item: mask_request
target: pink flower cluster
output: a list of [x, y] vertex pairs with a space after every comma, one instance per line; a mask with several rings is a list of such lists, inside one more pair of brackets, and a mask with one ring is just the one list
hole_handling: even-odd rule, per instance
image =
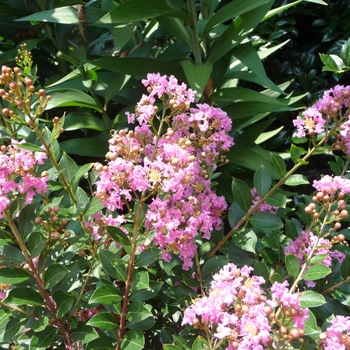
[[331, 322], [331, 326], [328, 327], [325, 333], [325, 339], [321, 341], [324, 350], [348, 350], [350, 347], [350, 316], [336, 316]]
[[[303, 137], [307, 134], [311, 135], [320, 134], [324, 132], [332, 122], [337, 120], [349, 106], [350, 92], [350, 86], [336, 85], [335, 87], [325, 91], [322, 98], [318, 100], [315, 104], [302, 113], [302, 116], [299, 116], [292, 122], [297, 129], [297, 135], [299, 138]], [[347, 129], [343, 129], [344, 142], [350, 144]]]
[[350, 193], [350, 180], [346, 178], [339, 176], [333, 176], [325, 175], [319, 180], [314, 180], [313, 185], [314, 188], [318, 191], [324, 192], [328, 194], [333, 195], [338, 191], [340, 191], [345, 194], [346, 194]]
[[[305, 263], [306, 259], [309, 255], [314, 247], [316, 247], [312, 256], [316, 256], [320, 254], [325, 254], [325, 259], [321, 263], [327, 266], [331, 266], [332, 262], [332, 259], [337, 259], [340, 264], [342, 263], [345, 258], [345, 254], [339, 251], [334, 250], [334, 251], [331, 250], [332, 246], [331, 242], [327, 239], [323, 238], [319, 238], [311, 232], [306, 232], [302, 231], [302, 235], [297, 238], [293, 241], [290, 241], [288, 245], [284, 250], [284, 254], [292, 254], [296, 255], [300, 263], [303, 264]], [[307, 286], [312, 287], [316, 285], [313, 281], [306, 281]]]
[[2, 218], [1, 214], [7, 207], [10, 203], [11, 196], [20, 194], [25, 196], [25, 200], [27, 204], [31, 203], [35, 195], [45, 192], [47, 189], [48, 176], [38, 177], [35, 174], [35, 168], [37, 164], [43, 164], [43, 160], [47, 157], [45, 152], [33, 152], [30, 150], [20, 148], [19, 145], [24, 144], [25, 140], [19, 142], [13, 139], [7, 148], [5, 145], [1, 146], [0, 159], [0, 218]]
[[197, 300], [185, 310], [182, 325], [190, 324], [202, 329], [210, 327], [216, 338], [226, 341], [226, 350], [260, 350], [271, 346], [273, 339], [273, 332], [272, 323], [269, 315], [273, 315], [271, 308], [279, 307], [290, 315], [285, 318], [289, 325], [293, 324], [301, 330], [305, 329], [304, 324], [308, 317], [308, 309], [300, 308], [299, 294], [292, 294], [287, 290], [288, 282], [280, 283], [275, 282], [271, 289], [271, 299], [268, 300], [261, 286], [265, 281], [262, 277], [251, 275], [253, 268], [245, 266], [240, 269], [233, 263], [228, 263], [213, 278], [208, 295]]
[[[96, 195], [110, 212], [122, 210], [133, 201], [149, 201], [144, 227], [153, 235], [153, 240], [164, 252], [162, 257], [166, 260], [171, 260], [171, 252], [177, 252], [184, 263], [183, 268], [187, 269], [192, 266], [192, 259], [196, 251], [195, 237], [200, 233], [204, 239], [209, 239], [211, 230], [220, 228], [221, 216], [227, 205], [223, 197], [217, 196], [211, 187], [210, 177], [220, 163], [225, 163], [221, 151], [227, 151], [233, 144], [233, 139], [227, 134], [231, 129], [231, 120], [223, 110], [202, 103], [191, 109], [189, 104], [194, 101], [195, 92], [187, 88], [185, 84], [179, 85], [174, 77], [161, 76], [157, 74], [150, 74], [143, 82], [150, 95], [144, 95], [136, 108], [136, 113], [127, 115], [130, 123], [136, 120], [141, 124], [128, 132], [121, 130], [113, 135], [106, 158], [109, 160], [108, 165], [96, 164], [95, 169], [99, 172], [100, 178], [96, 184]], [[162, 116], [158, 116], [157, 97], [163, 104]]]
[[[261, 203], [256, 211], [257, 212], [269, 212], [273, 214], [276, 214], [279, 207], [270, 205], [265, 201]], [[249, 210], [250, 210], [255, 207], [255, 206], [261, 199], [261, 197], [259, 196], [257, 191], [256, 188], [252, 188], [251, 190], [252, 196], [252, 204]]]

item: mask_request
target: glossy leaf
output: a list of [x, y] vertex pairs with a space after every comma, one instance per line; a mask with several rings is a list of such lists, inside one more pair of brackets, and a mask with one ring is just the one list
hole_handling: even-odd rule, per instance
[[266, 195], [270, 189], [272, 183], [272, 179], [270, 174], [264, 165], [261, 165], [259, 169], [255, 172], [254, 177], [254, 186], [261, 197]]
[[133, 290], [140, 289], [145, 289], [149, 288], [149, 275], [147, 271], [137, 270], [139, 271], [135, 271], [132, 277], [131, 286], [131, 287]]
[[307, 308], [320, 306], [326, 303], [325, 298], [320, 294], [316, 292], [309, 290], [308, 290], [304, 292], [299, 299], [300, 301], [300, 306], [304, 308]]
[[68, 182], [70, 184], [71, 184], [78, 170], [78, 167], [74, 160], [70, 157], [69, 157], [67, 153], [64, 152], [59, 164], [61, 170], [65, 178]]
[[45, 272], [44, 277], [45, 285], [45, 289], [50, 289], [60, 282], [69, 272], [67, 268], [60, 264], [56, 263], [49, 265]]
[[300, 264], [299, 260], [296, 255], [291, 254], [287, 254], [286, 257], [286, 264], [287, 270], [292, 277], [297, 278], [298, 275], [300, 271]]
[[92, 326], [89, 326], [82, 322], [79, 322], [77, 327], [71, 330], [71, 339], [76, 342], [81, 341], [83, 345], [84, 344], [88, 343], [93, 340], [98, 338], [99, 336], [96, 331]]
[[158, 293], [161, 289], [163, 285], [163, 282], [159, 282], [150, 280], [149, 283], [149, 288], [145, 289], [137, 289], [132, 291], [129, 298], [132, 301], [144, 301], [152, 298], [158, 294]]
[[276, 215], [271, 213], [265, 212], [260, 212], [252, 215], [249, 221], [254, 227], [263, 230], [278, 230], [282, 228], [283, 224], [280, 218]]
[[112, 226], [107, 226], [106, 229], [111, 238], [118, 243], [123, 246], [130, 246], [131, 243], [130, 242], [128, 235], [123, 231], [120, 228]]
[[151, 312], [146, 308], [142, 301], [132, 301], [128, 307], [127, 318], [130, 322], [138, 322], [143, 320], [147, 318], [148, 317], [152, 316]]
[[305, 176], [300, 174], [294, 174], [290, 176], [289, 176], [287, 180], [286, 180], [284, 184], [290, 186], [296, 186], [300, 185], [309, 184], [309, 182]]
[[238, 205], [246, 212], [248, 211], [252, 203], [252, 195], [249, 187], [244, 181], [234, 178], [233, 178], [231, 186], [232, 190], [233, 196]]
[[127, 332], [124, 337], [122, 341], [121, 348], [121, 350], [139, 350], [143, 349], [145, 341], [144, 336], [142, 331], [138, 329], [132, 329]]
[[267, 204], [278, 207], [281, 207], [286, 208], [287, 198], [284, 194], [275, 192], [269, 196], [266, 200]]
[[75, 294], [71, 293], [67, 293], [61, 290], [59, 290], [53, 294], [53, 298], [58, 306], [57, 311], [57, 317], [61, 318], [70, 311], [74, 304], [76, 300]]
[[104, 131], [105, 129], [105, 125], [103, 121], [95, 116], [89, 113], [85, 112], [73, 112], [66, 115], [64, 127], [65, 131], [79, 130], [84, 129], [88, 129], [100, 131]]
[[101, 286], [100, 286], [95, 290], [90, 299], [89, 303], [93, 303], [100, 304], [109, 305], [117, 303], [122, 299], [120, 292], [114, 285], [109, 284], [105, 284]]
[[46, 329], [33, 335], [30, 342], [30, 349], [46, 349], [52, 342], [58, 331], [58, 329], [54, 327], [47, 327]]
[[27, 204], [21, 211], [18, 220], [18, 228], [22, 238], [26, 240], [26, 239], [33, 229], [35, 216], [36, 206], [35, 204]]
[[279, 176], [279, 177], [283, 177], [286, 173], [286, 166], [285, 162], [282, 157], [276, 154], [272, 153], [271, 152], [272, 162], [273, 164], [275, 169]]
[[61, 148], [67, 153], [72, 154], [83, 156], [92, 157], [103, 157], [106, 153], [108, 148], [107, 143], [105, 143], [98, 137], [92, 137], [90, 138], [82, 138], [67, 140], [60, 143]]
[[202, 268], [202, 274], [204, 275], [209, 274], [211, 275], [219, 271], [223, 266], [227, 264], [229, 260], [226, 257], [222, 256], [214, 256], [205, 261], [205, 262]]
[[30, 278], [32, 277], [31, 273], [25, 269], [12, 267], [6, 267], [8, 268], [4, 268], [0, 269], [0, 277], [1, 283], [8, 284], [17, 284], [26, 281]]
[[207, 340], [203, 337], [202, 336], [198, 336], [194, 342], [191, 349], [194, 350], [209, 350], [210, 348], [210, 347]]
[[158, 248], [152, 247], [153, 248], [149, 248], [143, 251], [136, 257], [135, 266], [140, 267], [145, 266], [151, 264], [157, 260], [158, 260], [161, 254], [161, 252]]
[[30, 288], [22, 287], [17, 287], [11, 290], [10, 290], [5, 300], [7, 304], [12, 305], [30, 305], [39, 306], [43, 304], [43, 299], [41, 295], [37, 292]]
[[197, 101], [201, 98], [203, 92], [209, 80], [213, 67], [209, 62], [205, 62], [203, 65], [199, 66], [189, 61], [181, 61], [181, 65], [184, 71], [188, 82], [190, 87], [197, 92]]
[[130, 1], [123, 3], [115, 8], [99, 20], [102, 23], [126, 23], [128, 22], [145, 20], [162, 15], [163, 14], [172, 9], [172, 8], [166, 5], [163, 1], [159, 0], [150, 0], [146, 3], [142, 0], [130, 0]]
[[107, 250], [100, 249], [99, 252], [99, 258], [102, 266], [106, 273], [112, 277], [117, 279], [120, 280], [125, 280], [126, 278], [126, 270], [125, 265], [124, 267], [125, 262], [121, 261], [117, 254]]
[[293, 164], [297, 164], [300, 158], [301, 154], [298, 147], [293, 144], [292, 144], [290, 149], [290, 153], [292, 161], [295, 163]]
[[90, 319], [86, 324], [95, 327], [99, 329], [109, 331], [117, 328], [118, 327], [118, 323], [115, 317], [109, 312], [99, 312]]
[[305, 280], [317, 280], [324, 277], [329, 274], [331, 273], [331, 272], [330, 268], [322, 264], [317, 264], [319, 265], [314, 265], [309, 268], [306, 272], [304, 276], [303, 276]]
[[257, 237], [253, 230], [241, 230], [239, 231], [235, 231], [232, 233], [232, 237], [233, 241], [236, 245], [242, 249], [250, 252], [255, 253], [255, 249], [257, 242]]

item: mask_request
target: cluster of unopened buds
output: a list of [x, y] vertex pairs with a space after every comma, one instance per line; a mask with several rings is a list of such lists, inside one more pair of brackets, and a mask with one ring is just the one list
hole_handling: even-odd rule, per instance
[[[7, 106], [2, 109], [1, 114], [6, 118], [11, 118], [27, 122], [30, 127], [34, 126], [36, 118], [40, 117], [51, 98], [50, 96], [46, 95], [46, 91], [43, 89], [36, 90], [33, 79], [27, 76], [24, 76], [20, 67], [11, 68], [6, 66], [2, 66], [0, 78], [0, 96], [2, 100], [7, 102]], [[30, 52], [26, 54], [30, 56]]]
[[59, 217], [59, 213], [61, 209], [59, 206], [55, 206], [51, 207], [50, 206], [46, 208], [46, 213], [48, 214], [48, 218], [43, 217], [38, 215], [35, 219], [35, 224], [42, 226], [45, 231], [47, 232], [51, 239], [55, 240], [59, 240], [63, 237], [68, 239], [71, 235], [71, 233], [68, 229], [66, 232], [66, 227], [68, 224], [67, 218], [63, 218]]

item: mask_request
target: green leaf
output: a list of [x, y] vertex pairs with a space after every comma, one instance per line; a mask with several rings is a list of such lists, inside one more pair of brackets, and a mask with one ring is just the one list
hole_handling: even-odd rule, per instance
[[305, 176], [300, 174], [293, 174], [286, 180], [284, 184], [290, 186], [296, 186], [300, 185], [309, 184], [309, 182]]
[[300, 306], [303, 308], [317, 307], [322, 305], [326, 303], [325, 298], [320, 294], [316, 292], [310, 290], [306, 290], [308, 291], [303, 292], [300, 298], [299, 297], [300, 302]]
[[45, 272], [44, 277], [45, 285], [45, 289], [50, 289], [60, 282], [69, 272], [67, 268], [60, 264], [56, 263], [49, 265]]
[[12, 305], [24, 305], [28, 304], [29, 305], [39, 306], [43, 304], [44, 303], [41, 295], [37, 292], [30, 288], [22, 287], [17, 287], [9, 291], [7, 298], [5, 300], [7, 304]]
[[96, 104], [95, 100], [87, 94], [81, 91], [74, 89], [60, 89], [56, 88], [54, 89], [48, 89], [47, 93], [51, 96], [51, 100], [48, 103], [46, 110], [48, 110], [59, 107], [76, 106], [81, 107], [85, 107], [94, 109], [100, 112], [100, 108]]
[[98, 338], [99, 336], [93, 327], [89, 326], [82, 322], [79, 322], [77, 327], [71, 330], [71, 337], [74, 342], [76, 342], [81, 341], [83, 345], [84, 344], [91, 342], [93, 340]]
[[309, 268], [306, 272], [304, 276], [304, 280], [317, 280], [322, 278], [331, 273], [331, 272], [330, 268], [322, 264], [317, 264], [319, 265], [314, 265]]
[[53, 298], [55, 301], [58, 307], [57, 312], [57, 318], [61, 318], [69, 312], [73, 306], [76, 300], [75, 294], [73, 293], [67, 293], [61, 290], [59, 290], [53, 294]]
[[269, 272], [265, 262], [260, 261], [256, 260], [254, 264], [254, 273], [255, 275], [263, 277], [265, 281], [265, 284], [268, 280], [269, 282]]
[[37, 320], [33, 325], [31, 328], [34, 332], [39, 332], [45, 329], [47, 326], [49, 322], [49, 317], [45, 316], [41, 316], [41, 317], [37, 319]]
[[223, 23], [244, 13], [252, 10], [258, 7], [267, 2], [266, 0], [248, 0], [243, 2], [239, 1], [234, 1], [228, 3], [219, 10], [212, 16], [210, 18], [205, 27], [204, 32], [205, 33], [209, 31], [217, 25]]
[[271, 153], [272, 161], [275, 169], [279, 176], [282, 177], [286, 174], [286, 166], [285, 162], [282, 157], [277, 154], [273, 153]]
[[74, 112], [67, 114], [65, 118], [64, 130], [67, 131], [87, 129], [95, 130], [100, 131], [104, 131], [105, 129], [105, 125], [103, 121], [95, 116], [87, 112]]
[[278, 216], [271, 213], [265, 212], [261, 212], [253, 214], [248, 221], [256, 228], [263, 230], [278, 230], [282, 228], [283, 224], [281, 220]]
[[22, 238], [25, 240], [32, 231], [34, 225], [36, 206], [36, 204], [32, 203], [34, 204], [29, 204], [24, 207], [20, 212], [20, 214], [18, 220], [18, 229]]
[[275, 272], [275, 273], [272, 274], [269, 279], [272, 285], [274, 282], [283, 283], [284, 279], [283, 278], [280, 274]]
[[327, 255], [325, 254], [317, 254], [317, 255], [311, 258], [310, 263], [312, 265], [319, 263], [320, 263], [325, 259]]
[[1, 283], [8, 284], [17, 284], [26, 281], [32, 277], [31, 273], [28, 271], [21, 268], [18, 268], [10, 267], [8, 268], [4, 268], [0, 269], [0, 279]]
[[[39, 11], [31, 15], [15, 20], [18, 21], [33, 21], [54, 23], [67, 24], [76, 24], [80, 23], [78, 17], [78, 13], [76, 9], [72, 6], [65, 6], [43, 11]], [[106, 12], [98, 8], [89, 5], [88, 11], [86, 11], [86, 16], [85, 20], [88, 22], [97, 22]]]
[[140, 289], [145, 289], [149, 288], [149, 275], [147, 271], [140, 271], [136, 270], [133, 274], [131, 283], [131, 287], [133, 290]]
[[127, 318], [130, 322], [138, 322], [144, 320], [149, 317], [153, 315], [152, 314], [145, 306], [142, 301], [132, 301], [128, 307]]
[[317, 322], [315, 317], [313, 313], [309, 310], [308, 316], [309, 316], [307, 320], [305, 321], [304, 325], [305, 335], [309, 336], [317, 343], [319, 340], [321, 331], [317, 325]]
[[67, 153], [81, 156], [94, 157], [104, 157], [106, 153], [108, 148], [107, 144], [102, 141], [100, 137], [93, 137], [89, 138], [80, 138], [67, 140], [60, 143], [61, 148]]
[[78, 167], [74, 160], [70, 157], [69, 157], [67, 153], [63, 152], [63, 154], [59, 164], [60, 169], [68, 183], [71, 184], [78, 170]]
[[297, 164], [300, 158], [301, 153], [300, 152], [298, 147], [293, 144], [292, 143], [290, 150], [290, 152], [291, 158], [295, 165], [296, 164]]
[[350, 40], [349, 38], [342, 46], [340, 56], [343, 61], [345, 64], [345, 65], [349, 67], [350, 65]]
[[297, 277], [300, 271], [300, 264], [299, 260], [296, 255], [291, 254], [287, 254], [286, 259], [286, 265], [288, 273], [294, 278], [298, 278]]
[[285, 208], [286, 206], [287, 201], [287, 197], [283, 194], [275, 192], [269, 196], [266, 200], [267, 204], [278, 207], [282, 207]]
[[255, 253], [255, 249], [257, 242], [257, 237], [253, 230], [242, 230], [238, 231], [234, 231], [232, 234], [232, 240], [237, 246], [246, 251], [250, 252]]
[[271, 176], [269, 172], [264, 165], [261, 165], [255, 173], [254, 176], [254, 186], [261, 197], [265, 196], [271, 188], [272, 180]]
[[30, 150], [34, 152], [44, 152], [40, 147], [34, 144], [30, 143], [26, 143], [28, 142], [22, 144], [20, 143], [16, 144], [16, 147], [23, 149]]
[[89, 303], [93, 303], [107, 305], [112, 305], [118, 303], [123, 298], [120, 296], [120, 292], [114, 285], [110, 284], [104, 284], [96, 289], [91, 297], [89, 301]]
[[350, 255], [347, 255], [342, 264], [341, 265], [341, 274], [344, 279], [348, 278], [349, 275], [350, 277]]
[[178, 345], [168, 344], [164, 344], [163, 346], [163, 350], [181, 350], [184, 349], [177, 346]]
[[99, 252], [99, 258], [102, 266], [106, 273], [112, 277], [119, 280], [124, 281], [126, 280], [126, 270], [125, 266], [126, 262], [122, 261], [119, 256], [111, 251], [100, 249]]
[[340, 73], [344, 72], [346, 67], [343, 61], [339, 56], [332, 54], [323, 54], [319, 53], [320, 57], [324, 65], [322, 71], [330, 71], [336, 73]]
[[196, 100], [198, 101], [202, 96], [204, 90], [209, 80], [213, 67], [211, 63], [207, 62], [200, 66], [197, 65], [189, 61], [182, 61], [181, 64], [190, 87], [194, 90], [197, 91], [197, 95]]
[[235, 200], [240, 207], [247, 213], [252, 203], [252, 196], [251, 191], [249, 187], [244, 181], [234, 178], [233, 178], [231, 186], [233, 195]]
[[93, 316], [86, 324], [97, 328], [103, 330], [109, 331], [117, 328], [118, 327], [118, 323], [115, 317], [109, 312], [104, 312], [102, 311]]
[[141, 330], [136, 328], [136, 329], [129, 330], [125, 335], [122, 341], [121, 348], [121, 350], [139, 350], [143, 349], [145, 341], [143, 333]]
[[106, 229], [111, 238], [118, 243], [123, 246], [130, 246], [130, 240], [127, 234], [119, 228], [117, 227], [111, 226], [107, 226]]
[[111, 11], [101, 18], [99, 22], [104, 23], [125, 23], [134, 21], [138, 21], [147, 20], [161, 15], [172, 9], [172, 8], [166, 5], [163, 1], [159, 0], [148, 0], [146, 4], [143, 0], [129, 0], [116, 7]]
[[163, 285], [163, 282], [150, 281], [149, 284], [149, 288], [145, 289], [141, 289], [133, 290], [130, 295], [129, 299], [131, 300], [129, 301], [145, 301], [145, 300], [153, 298], [154, 296], [158, 294]]
[[[151, 264], [157, 260], [158, 260], [161, 254], [161, 252], [158, 248], [152, 247], [147, 249], [146, 249], [139, 254], [136, 258], [135, 262], [135, 266], [140, 267], [145, 266]], [[124, 235], [125, 237], [125, 232]]]
[[194, 342], [192, 346], [191, 350], [209, 350], [210, 348], [208, 342], [204, 337], [200, 336], [198, 336]]
[[44, 248], [47, 241], [46, 237], [44, 236], [42, 232], [39, 232], [35, 231], [33, 232], [32, 232], [28, 239], [27, 246], [30, 253], [32, 257], [36, 257], [37, 256], [41, 253]]
[[31, 339], [30, 344], [30, 349], [46, 349], [52, 342], [58, 331], [58, 329], [54, 327], [47, 327], [47, 328], [40, 332], [34, 334]]
[[205, 261], [205, 262], [202, 268], [202, 274], [204, 275], [209, 274], [211, 275], [215, 273], [230, 261], [224, 256], [214, 256]]

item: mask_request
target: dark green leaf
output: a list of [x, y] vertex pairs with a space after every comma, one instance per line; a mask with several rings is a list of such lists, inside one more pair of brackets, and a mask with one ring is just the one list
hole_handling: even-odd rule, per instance
[[304, 279], [307, 280], [317, 280], [322, 278], [331, 273], [331, 272], [330, 268], [322, 264], [317, 264], [319, 265], [314, 265], [309, 268], [306, 272], [304, 276]]
[[104, 157], [108, 148], [106, 144], [98, 137], [92, 137], [90, 138], [81, 138], [66, 140], [60, 143], [61, 147], [66, 153], [73, 154], [81, 156], [96, 157]]
[[172, 8], [166, 5], [163, 1], [159, 0], [150, 0], [146, 3], [142, 0], [129, 0], [116, 7], [99, 20], [102, 23], [125, 23], [135, 21], [140, 21], [149, 19], [155, 17], [159, 16], [172, 9]]
[[71, 184], [78, 170], [78, 167], [74, 160], [70, 157], [69, 157], [67, 153], [64, 152], [60, 161], [59, 164], [61, 171], [63, 174], [68, 183]]
[[253, 230], [242, 230], [238, 231], [234, 231], [232, 234], [232, 239], [235, 244], [242, 249], [250, 252], [255, 253], [255, 247], [257, 243], [257, 237]]
[[127, 332], [122, 341], [121, 348], [121, 350], [139, 350], [143, 349], [145, 341], [143, 333], [140, 329], [132, 329]]
[[204, 275], [209, 274], [211, 275], [219, 271], [219, 269], [220, 269], [230, 261], [225, 257], [223, 256], [214, 256], [205, 261], [205, 262], [202, 268], [202, 274]]
[[110, 284], [105, 284], [97, 288], [91, 297], [89, 303], [94, 303], [108, 305], [114, 304], [120, 301], [123, 298], [120, 296], [120, 292], [114, 285]]
[[107, 250], [100, 249], [99, 252], [99, 256], [101, 264], [106, 273], [112, 277], [119, 280], [126, 280], [126, 270], [125, 266], [126, 262], [122, 261], [117, 254]]
[[297, 278], [298, 275], [300, 271], [300, 263], [297, 257], [298, 256], [296, 256], [292, 254], [288, 254], [286, 257], [286, 264], [287, 270], [292, 277]]
[[254, 266], [254, 273], [255, 275], [263, 277], [265, 281], [265, 284], [268, 280], [269, 282], [269, 272], [265, 262], [259, 261], [255, 261]]
[[46, 349], [52, 342], [58, 331], [58, 329], [54, 327], [47, 327], [46, 329], [33, 335], [30, 342], [30, 349]]
[[26, 281], [30, 278], [32, 277], [32, 276], [29, 271], [19, 268], [10, 267], [8, 268], [4, 268], [0, 269], [0, 277], [1, 283], [8, 284], [17, 284]]
[[262, 230], [278, 230], [282, 228], [283, 224], [280, 218], [276, 215], [271, 213], [265, 212], [261, 212], [253, 214], [248, 221], [255, 227]]
[[30, 150], [34, 152], [43, 152], [43, 150], [38, 146], [34, 144], [30, 143], [19, 143], [15, 145], [18, 146], [16, 147], [23, 149]]
[[110, 313], [106, 311], [107, 312], [100, 312], [93, 316], [86, 324], [97, 328], [102, 330], [106, 330], [109, 331], [117, 328], [118, 327], [118, 323], [115, 317]]
[[279, 176], [282, 177], [286, 174], [286, 166], [285, 162], [282, 157], [276, 154], [272, 153], [271, 152], [272, 161], [275, 169]]
[[244, 181], [234, 178], [233, 178], [231, 186], [233, 195], [235, 200], [240, 207], [247, 213], [252, 203], [252, 196], [251, 191], [249, 187]]
[[266, 200], [267, 204], [278, 207], [281, 207], [286, 208], [287, 198], [284, 194], [275, 192], [269, 196]]
[[150, 280], [149, 284], [149, 288], [145, 289], [141, 289], [133, 290], [130, 295], [129, 299], [132, 301], [144, 301], [152, 298], [156, 295], [157, 295], [163, 285], [163, 282], [158, 282]]
[[254, 186], [261, 197], [265, 196], [271, 188], [272, 180], [271, 176], [269, 172], [264, 165], [261, 165], [255, 173], [254, 176]]
[[36, 257], [37, 256], [41, 253], [44, 248], [47, 241], [46, 237], [40, 232], [38, 232], [34, 231], [29, 237], [28, 239], [27, 246], [30, 253], [32, 257]]
[[341, 274], [344, 279], [348, 278], [349, 275], [350, 277], [350, 257], [348, 254], [341, 265]]
[[350, 40], [349, 38], [342, 46], [340, 56], [343, 61], [345, 64], [345, 65], [349, 67], [350, 65]]
[[131, 288], [134, 290], [139, 289], [145, 289], [149, 288], [149, 275], [147, 271], [137, 270], [133, 273], [131, 284]]
[[128, 235], [123, 231], [120, 228], [112, 226], [107, 226], [106, 229], [108, 233], [111, 237], [114, 240], [118, 243], [123, 246], [130, 246], [130, 241]]
[[316, 292], [310, 290], [306, 290], [308, 291], [303, 292], [300, 298], [299, 297], [300, 302], [300, 306], [303, 308], [307, 308], [320, 306], [326, 303], [325, 298], [320, 294]]
[[143, 320], [151, 316], [152, 316], [152, 314], [145, 306], [142, 301], [132, 301], [128, 307], [127, 318], [130, 322], [138, 322]]
[[297, 164], [300, 158], [301, 153], [300, 152], [298, 147], [293, 144], [292, 143], [290, 150], [290, 152], [291, 158], [295, 165], [296, 164]]
[[70, 311], [74, 304], [76, 300], [74, 293], [67, 293], [61, 290], [59, 290], [53, 294], [53, 298], [55, 301], [58, 307], [57, 312], [57, 318], [61, 318]]
[[105, 125], [102, 120], [91, 114], [86, 112], [73, 112], [66, 115], [64, 127], [65, 131], [79, 130], [84, 129], [90, 129], [100, 131], [104, 131], [105, 129]]
[[52, 99], [48, 103], [46, 109], [48, 110], [59, 107], [76, 106], [81, 107], [85, 107], [94, 109], [100, 112], [100, 108], [96, 104], [95, 100], [87, 94], [81, 91], [74, 89], [59, 89], [50, 89], [48, 92]]
[[[145, 266], [151, 264], [157, 260], [158, 260], [161, 254], [161, 252], [158, 248], [152, 247], [147, 249], [146, 249], [139, 254], [136, 258], [135, 262], [135, 266], [140, 267]], [[125, 237], [125, 233], [123, 233], [124, 235]]]
[[43, 299], [41, 295], [37, 292], [32, 289], [24, 287], [17, 287], [9, 291], [7, 298], [5, 299], [7, 304], [12, 305], [30, 305], [39, 306], [43, 304]]
[[48, 266], [48, 267], [45, 272], [44, 278], [45, 284], [45, 289], [50, 289], [53, 287], [63, 279], [69, 272], [69, 270], [62, 265], [60, 264], [55, 263]]
[[198, 336], [194, 342], [192, 346], [192, 350], [209, 350], [210, 348], [208, 342], [204, 337], [200, 336]]
[[35, 217], [36, 205], [34, 204], [27, 204], [21, 211], [18, 220], [18, 228], [22, 238], [25, 240], [31, 232], [33, 228], [34, 224]]
[[99, 337], [97, 333], [93, 327], [89, 326], [82, 322], [79, 322], [77, 327], [71, 330], [71, 337], [73, 341], [77, 342], [80, 341], [84, 344], [85, 344]]

